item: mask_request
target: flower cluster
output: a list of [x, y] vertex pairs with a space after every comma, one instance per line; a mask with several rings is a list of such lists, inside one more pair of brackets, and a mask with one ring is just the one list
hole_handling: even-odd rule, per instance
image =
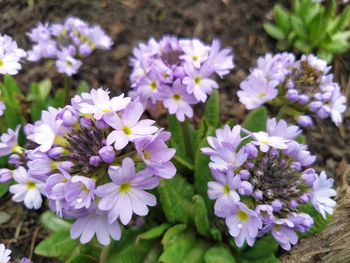
[[[335, 202], [331, 197], [337, 195], [332, 187], [334, 179], [329, 179], [324, 172], [317, 174], [311, 166], [315, 160], [308, 150], [306, 145], [298, 143], [295, 139], [301, 132], [297, 126], [288, 126], [284, 120], [268, 119], [265, 131], [251, 132], [236, 124], [232, 129], [228, 126], [216, 131], [216, 137], [207, 137], [210, 147], [202, 148], [202, 152], [210, 156], [210, 167], [215, 181], [208, 183], [208, 197], [215, 200], [215, 214], [219, 217], [224, 218], [230, 234], [234, 237], [237, 246], [241, 247], [246, 242], [251, 247], [257, 238], [270, 232], [283, 249], [290, 250], [292, 245], [296, 244], [298, 240], [296, 232], [304, 232], [310, 229], [313, 224], [313, 219], [309, 214], [301, 212], [299, 208], [304, 204], [312, 204], [319, 213], [325, 218], [327, 213], [332, 215]], [[241, 133], [248, 135], [242, 138]]]
[[77, 73], [82, 63], [81, 58], [88, 57], [95, 49], [109, 50], [113, 43], [111, 39], [103, 30], [99, 25], [90, 25], [78, 18], [73, 17], [69, 17], [61, 24], [40, 23], [27, 34], [34, 44], [32, 48], [28, 53], [28, 61], [38, 61], [43, 58], [56, 59], [56, 65], [58, 72], [71, 76]]
[[191, 118], [193, 115], [192, 104], [206, 101], [208, 95], [211, 94], [212, 90], [218, 88], [218, 84], [213, 78], [214, 73], [222, 77], [228, 74], [234, 67], [233, 60], [233, 56], [230, 49], [220, 49], [220, 41], [214, 40], [211, 46], [206, 45], [197, 39], [181, 39], [171, 36], [165, 36], [158, 42], [152, 38], [146, 43], [141, 43], [138, 47], [134, 49], [130, 63], [133, 68], [131, 79], [133, 90], [129, 95], [133, 97], [139, 97], [141, 102], [148, 106], [155, 106], [158, 101], [162, 102], [164, 107], [167, 108], [170, 114], [176, 114], [178, 121], [184, 121], [186, 115]]
[[330, 67], [328, 67], [326, 62], [313, 55], [303, 55], [300, 60], [296, 60], [294, 55], [290, 53], [279, 53], [275, 55], [268, 54], [264, 57], [260, 57], [257, 62], [257, 67], [252, 69], [250, 74], [241, 84], [238, 92], [239, 100], [245, 105], [247, 109], [253, 109], [258, 107], [265, 103], [276, 104], [283, 107], [285, 112], [295, 118], [299, 125], [305, 127], [311, 125], [313, 122], [309, 114], [314, 113], [319, 117], [323, 119], [330, 117], [337, 126], [342, 122], [342, 114], [346, 108], [345, 104], [346, 99], [341, 93], [341, 89], [339, 85], [333, 81], [333, 75], [329, 73]]
[[18, 48], [17, 44], [10, 36], [6, 35], [1, 35], [1, 32], [0, 35], [0, 74], [3, 74], [16, 75], [21, 68], [20, 60], [26, 56], [26, 52], [22, 49]]
[[133, 214], [140, 216], [146, 216], [149, 211], [148, 206], [156, 206], [156, 196], [146, 191], [156, 187], [159, 183], [161, 178], [170, 179], [175, 175], [176, 171], [171, 159], [175, 153], [175, 149], [169, 149], [165, 143], [170, 137], [170, 133], [156, 127], [153, 120], [140, 118], [144, 110], [141, 102], [122, 95], [110, 99], [107, 91], [99, 89], [90, 92], [75, 96], [72, 100], [72, 104], [60, 109], [50, 108], [42, 113], [41, 119], [35, 123], [27, 125], [24, 130], [29, 141], [24, 150], [17, 145], [18, 130], [14, 131], [10, 130], [1, 137], [0, 150], [0, 156], [11, 154], [8, 162], [16, 166], [15, 170], [2, 169], [0, 173], [0, 181], [4, 182], [13, 178], [15, 182], [10, 188], [14, 201], [23, 202], [29, 208], [39, 208], [42, 203], [42, 194], [48, 198], [50, 208], [60, 216], [77, 219], [71, 228], [71, 238], [79, 238], [82, 243], [89, 242], [95, 234], [99, 242], [104, 245], [110, 244], [110, 237], [116, 240], [120, 239], [121, 233], [119, 222], [126, 226], [132, 219]]
[[[11, 250], [7, 249], [6, 248], [4, 244], [0, 243], [0, 262], [2, 263], [6, 263], [10, 262], [11, 258], [10, 256], [12, 252]], [[20, 263], [31, 263], [32, 261], [25, 257], [20, 260]]]

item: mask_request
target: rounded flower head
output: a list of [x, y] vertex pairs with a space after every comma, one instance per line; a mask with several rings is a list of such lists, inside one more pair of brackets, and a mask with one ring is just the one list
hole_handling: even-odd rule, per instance
[[[143, 106], [138, 100], [134, 101], [122, 95], [113, 98], [109, 98], [109, 92], [101, 88], [90, 92], [75, 96], [72, 100], [72, 104], [58, 109], [50, 108], [42, 113], [42, 118], [25, 129], [29, 140], [24, 150], [17, 156], [21, 166], [13, 172], [9, 170], [4, 170], [0, 179], [7, 180], [12, 177], [18, 183], [10, 187], [14, 202], [24, 202], [26, 206], [38, 208], [42, 202], [41, 193], [48, 198], [50, 207], [58, 216], [70, 217], [76, 219], [71, 228], [71, 238], [80, 238], [81, 243], [87, 243], [95, 236], [102, 245], [108, 245], [111, 239], [119, 240], [121, 236], [120, 221], [124, 226], [130, 223], [134, 215], [141, 216], [146, 216], [149, 211], [148, 207], [156, 205], [156, 197], [147, 191], [159, 185], [160, 178], [171, 179], [177, 172], [171, 160], [175, 153], [175, 149], [169, 149], [165, 142], [170, 139], [170, 133], [161, 130], [156, 127], [153, 120], [142, 118]], [[80, 21], [69, 21], [74, 24]]]
[[[209, 166], [215, 181], [208, 182], [208, 198], [215, 200], [215, 214], [219, 217], [224, 218], [230, 234], [235, 240], [237, 246], [241, 247], [245, 241], [251, 247], [257, 238], [270, 232], [283, 249], [290, 250], [292, 245], [296, 244], [298, 239], [296, 232], [306, 232], [313, 226], [313, 219], [308, 215], [298, 210], [299, 205], [309, 203], [325, 217], [325, 213], [332, 214], [336, 202], [330, 198], [336, 194], [332, 188], [333, 180], [327, 178], [324, 172], [319, 175], [310, 167], [316, 159], [308, 151], [306, 145], [300, 144], [294, 139], [300, 134], [300, 129], [296, 126], [288, 126], [284, 120], [268, 119], [266, 126], [266, 131], [251, 132], [236, 125], [232, 130], [227, 126], [216, 131], [216, 137], [208, 137], [208, 142], [210, 147], [202, 148], [202, 152], [210, 156]], [[241, 138], [241, 132], [246, 133], [247, 137]], [[237, 160], [238, 155], [245, 157]]]
[[275, 55], [268, 54], [263, 57], [258, 58], [257, 65], [251, 72], [247, 78], [241, 83], [238, 93], [239, 99], [248, 109], [254, 109], [266, 103], [279, 106], [288, 106], [287, 114], [290, 114], [297, 122], [301, 126], [306, 127], [313, 124], [311, 117], [312, 113], [322, 119], [331, 118], [334, 123], [338, 126], [342, 121], [342, 114], [345, 110], [346, 99], [341, 93], [339, 85], [333, 81], [333, 75], [328, 73], [331, 67], [328, 67], [326, 62], [311, 54], [302, 56], [300, 60], [295, 60], [294, 54], [288, 53], [279, 53]]
[[32, 49], [28, 51], [28, 61], [38, 61], [44, 58], [50, 58], [56, 60], [55, 64], [58, 72], [71, 76], [77, 73], [82, 64], [81, 58], [88, 57], [95, 49], [109, 50], [113, 43], [111, 39], [102, 29], [99, 25], [90, 25], [78, 18], [73, 17], [69, 17], [61, 24], [40, 23], [27, 34], [30, 39], [33, 43]]
[[218, 88], [218, 84], [214, 79], [215, 74], [221, 77], [225, 76], [234, 68], [233, 59], [230, 49], [220, 49], [220, 41], [214, 40], [211, 46], [207, 45], [196, 39], [180, 39], [170, 36], [163, 36], [158, 43], [153, 37], [146, 43], [140, 43], [138, 47], [134, 49], [130, 63], [133, 68], [131, 76], [131, 80], [133, 89], [130, 93], [133, 97], [139, 97], [141, 102], [145, 105], [150, 106], [155, 106], [159, 101], [167, 108], [170, 114], [175, 114], [179, 121], [184, 121], [186, 116], [190, 118], [193, 116], [193, 111], [190, 105], [206, 101], [212, 90]]

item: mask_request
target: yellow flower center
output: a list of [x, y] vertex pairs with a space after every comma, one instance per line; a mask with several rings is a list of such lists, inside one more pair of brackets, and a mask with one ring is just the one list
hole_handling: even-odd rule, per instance
[[126, 193], [130, 191], [131, 189], [131, 184], [129, 183], [125, 183], [121, 185], [120, 186], [119, 192], [120, 191], [122, 193]]
[[0, 67], [4, 65], [5, 64], [3, 60], [0, 60]]
[[197, 77], [196, 76], [194, 80], [195, 84], [199, 85], [201, 82], [201, 78], [202, 77], [198, 76]]
[[245, 212], [241, 210], [240, 210], [237, 215], [238, 219], [242, 222], [244, 222], [248, 220], [249, 218], [248, 214]]
[[181, 99], [181, 95], [176, 93], [172, 95], [172, 98], [176, 101], [182, 100]]
[[224, 190], [223, 188], [224, 194], [228, 195], [230, 191], [230, 189], [229, 185], [225, 184], [227, 185], [224, 185]]
[[13, 144], [12, 151], [14, 153], [22, 154], [23, 152], [23, 148], [21, 147], [17, 144], [15, 144], [14, 146]]
[[132, 132], [131, 128], [127, 126], [123, 126], [122, 131], [123, 129], [123, 132], [127, 135], [131, 135], [132, 133]]
[[157, 88], [157, 83], [153, 81], [150, 83], [150, 86], [152, 90], [156, 90]]
[[199, 59], [197, 55], [193, 55], [192, 57], [193, 61], [197, 61]]
[[144, 158], [145, 160], [149, 160], [150, 158], [150, 152], [145, 150], [146, 151], [143, 151]]
[[85, 192], [90, 192], [90, 191], [83, 183], [82, 188], [82, 190]]
[[63, 136], [56, 136], [54, 140], [54, 144], [60, 145], [61, 146], [65, 146], [67, 141], [65, 140]]
[[30, 189], [35, 189], [36, 187], [36, 183], [32, 182], [34, 181], [30, 181], [28, 182], [27, 183], [27, 187]]
[[101, 111], [107, 113], [112, 112], [112, 110], [108, 108], [106, 108]]
[[264, 97], [268, 94], [266, 92], [262, 92], [257, 96], [260, 98]]

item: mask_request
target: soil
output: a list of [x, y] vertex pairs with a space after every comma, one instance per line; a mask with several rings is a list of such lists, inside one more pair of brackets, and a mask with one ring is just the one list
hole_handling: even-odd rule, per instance
[[[114, 45], [111, 51], [98, 51], [86, 59], [79, 73], [75, 75], [73, 85], [77, 86], [78, 80], [86, 80], [91, 87], [106, 87], [116, 94], [128, 91], [130, 86], [129, 77], [130, 71], [128, 60], [134, 46], [152, 36], [158, 38], [165, 34], [172, 34], [182, 37], [198, 37], [204, 41], [211, 42], [213, 38], [219, 38], [225, 46], [232, 47], [235, 57], [236, 68], [233, 73], [219, 82], [222, 102], [222, 120], [234, 119], [238, 123], [242, 121], [247, 112], [238, 101], [236, 94], [240, 83], [246, 76], [258, 57], [268, 52], [276, 52], [275, 41], [267, 36], [262, 26], [263, 22], [270, 18], [273, 5], [277, 2], [287, 5], [287, 0], [280, 1], [262, 0], [203, 0], [199, 1], [191, 0], [172, 1], [162, 0], [103, 0], [99, 1], [83, 0], [68, 1], [56, 0], [45, 1], [25, 0], [18, 1], [10, 0], [0, 0], [0, 9], [3, 13], [0, 17], [0, 32], [12, 35], [22, 48], [30, 49], [30, 42], [25, 34], [40, 21], [60, 22], [68, 16], [76, 16], [88, 22], [100, 24], [114, 40]], [[307, 137], [311, 150], [317, 154], [317, 166], [336, 178], [338, 186], [342, 188], [344, 179], [340, 181], [350, 162], [350, 153], [348, 149], [350, 137], [350, 111], [345, 114], [344, 125], [337, 129], [330, 121], [318, 121], [314, 127], [307, 130]], [[36, 212], [24, 210], [21, 205], [12, 203], [8, 195], [0, 201], [0, 211], [4, 211], [12, 217], [8, 222], [0, 225], [0, 241], [13, 250], [14, 259], [24, 256], [31, 257], [36, 262], [56, 262], [45, 258], [39, 257], [32, 253], [33, 247], [48, 234], [40, 225], [38, 218], [41, 211]], [[24, 91], [30, 82], [50, 78], [53, 82], [56, 89], [62, 86], [62, 78], [53, 67], [46, 63], [27, 63], [16, 78]], [[349, 98], [350, 95], [349, 82], [350, 54], [338, 57], [334, 60], [334, 73]], [[291, 259], [284, 262], [298, 262]]]

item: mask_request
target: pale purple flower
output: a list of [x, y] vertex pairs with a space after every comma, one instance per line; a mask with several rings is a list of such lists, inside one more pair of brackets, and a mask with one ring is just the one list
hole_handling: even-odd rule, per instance
[[49, 41], [51, 37], [50, 29], [49, 27], [49, 23], [45, 22], [46, 23], [40, 23], [39, 21], [38, 25], [29, 32], [27, 34], [31, 41], [36, 42], [42, 42]]
[[99, 150], [99, 154], [102, 160], [106, 163], [111, 163], [115, 160], [115, 156], [116, 156], [115, 152], [112, 146], [105, 146]]
[[25, 206], [30, 209], [39, 209], [42, 204], [42, 198], [41, 194], [44, 188], [44, 183], [41, 181], [34, 178], [31, 178], [24, 167], [21, 166], [14, 171], [13, 172], [13, 177], [17, 184], [11, 185], [9, 189], [12, 194], [15, 195], [11, 198], [15, 202], [24, 202]]
[[58, 120], [56, 119], [58, 112], [58, 110], [54, 108], [50, 107], [49, 106], [48, 111], [43, 111], [42, 114], [41, 121], [36, 124], [33, 129], [33, 133], [31, 134], [27, 137], [28, 139], [33, 141], [39, 145], [38, 149], [43, 152], [47, 152], [52, 146], [54, 143], [56, 136], [59, 132], [59, 130], [63, 122], [62, 120]]
[[102, 88], [98, 89], [92, 89], [91, 91], [90, 100], [87, 101], [83, 96], [81, 102], [77, 102], [80, 112], [84, 114], [93, 114], [95, 119], [99, 120], [105, 117], [109, 113], [115, 113], [120, 111], [126, 108], [130, 101], [130, 98], [126, 97], [122, 94], [116, 97], [110, 99], [109, 92], [104, 90]]
[[187, 65], [184, 66], [184, 69], [187, 75], [183, 80], [183, 84], [185, 84], [187, 91], [191, 94], [193, 94], [198, 101], [205, 102], [209, 94], [211, 94], [212, 90], [218, 88], [218, 84], [213, 80], [209, 78], [213, 71], [213, 66], [209, 63], [207, 63], [199, 69], [194, 68], [193, 66]]
[[95, 48], [103, 50], [109, 50], [113, 44], [113, 42], [111, 38], [104, 32], [100, 26], [96, 25], [92, 27], [91, 27], [89, 31], [88, 36], [89, 40], [93, 43], [94, 47]]
[[232, 52], [231, 54], [231, 49], [227, 48], [220, 50], [220, 42], [218, 39], [214, 39], [211, 46], [209, 56], [209, 58], [214, 67], [214, 70], [221, 78], [226, 75], [234, 68], [233, 57]]
[[245, 241], [246, 241], [249, 246], [253, 246], [255, 242], [258, 232], [262, 227], [262, 221], [255, 212], [247, 207], [244, 203], [238, 202], [238, 203], [222, 204], [222, 207], [216, 209], [215, 212], [216, 215], [225, 218], [226, 224], [229, 229], [230, 235], [234, 237], [236, 245], [239, 247], [242, 247]]
[[240, 199], [239, 193], [238, 195], [237, 190], [240, 186], [241, 182], [240, 176], [235, 174], [231, 171], [224, 173], [223, 172], [214, 170], [212, 174], [216, 181], [208, 182], [208, 194], [209, 198], [218, 202], [238, 202]]
[[263, 77], [261, 72], [256, 71], [240, 84], [240, 89], [237, 94], [241, 103], [245, 105], [248, 110], [256, 108], [273, 99], [277, 96], [278, 92], [276, 88], [278, 83], [277, 81], [271, 81], [267, 82], [267, 80]]
[[75, 208], [76, 209], [85, 208], [89, 208], [94, 199], [95, 182], [91, 179], [84, 176], [74, 175], [76, 176], [71, 177], [70, 182], [64, 187], [66, 187], [65, 192], [65, 199], [69, 205]]
[[268, 119], [266, 126], [267, 133], [271, 136], [276, 136], [281, 137], [285, 139], [295, 139], [302, 132], [298, 126], [292, 125], [288, 126], [287, 122], [284, 120], [278, 120], [275, 118], [271, 118], [273, 119]]
[[1, 100], [0, 103], [0, 116], [2, 116], [3, 115], [6, 108], [6, 106]]
[[12, 171], [6, 168], [0, 168], [0, 183], [5, 183], [11, 180], [12, 178]]
[[9, 129], [8, 128], [7, 133], [2, 134], [0, 138], [1, 142], [0, 143], [0, 156], [6, 156], [10, 154], [15, 152], [17, 153], [21, 153], [22, 151], [21, 147], [18, 144], [18, 135], [20, 127], [21, 126], [17, 126], [16, 130]]
[[252, 137], [256, 140], [252, 141], [253, 144], [259, 146], [261, 151], [263, 152], [267, 152], [270, 148], [271, 147], [275, 149], [287, 149], [288, 147], [286, 143], [288, 141], [282, 137], [276, 136], [270, 136], [268, 133], [260, 131], [258, 132], [252, 133]]
[[193, 64], [194, 67], [198, 69], [201, 67], [201, 63], [207, 60], [209, 55], [209, 47], [205, 45], [200, 41], [196, 39], [192, 39], [194, 40], [180, 40], [179, 44], [181, 45], [184, 53], [185, 54], [179, 57], [184, 60], [189, 64]]
[[11, 258], [10, 255], [12, 252], [11, 250], [7, 249], [6, 248], [4, 244], [0, 243], [0, 262], [3, 263], [7, 263], [9, 262]]
[[294, 226], [293, 222], [287, 219], [277, 219], [270, 225], [272, 225], [271, 234], [284, 250], [291, 250], [291, 245], [295, 245], [298, 241], [298, 237], [294, 230], [293, 231]]
[[180, 80], [174, 81], [173, 88], [167, 87], [163, 87], [160, 96], [163, 100], [163, 104], [168, 110], [170, 114], [175, 114], [179, 121], [184, 121], [186, 116], [192, 119], [193, 115], [193, 110], [190, 104], [196, 104], [197, 102], [193, 95], [188, 94], [185, 85], [181, 84]]
[[143, 107], [140, 102], [136, 101], [128, 104], [128, 105], [120, 117], [115, 114], [110, 114], [105, 117], [105, 121], [115, 130], [111, 132], [108, 136], [106, 142], [108, 146], [114, 143], [115, 150], [120, 150], [124, 148], [129, 142], [147, 135], [155, 133], [159, 129], [153, 125], [154, 121], [148, 119], [140, 120], [140, 118], [143, 112]]
[[326, 213], [331, 215], [333, 214], [333, 210], [336, 205], [336, 202], [330, 197], [334, 197], [336, 195], [336, 191], [331, 187], [333, 187], [334, 179], [331, 178], [327, 178], [327, 177], [324, 171], [323, 170], [313, 183], [313, 185], [311, 195], [311, 201], [316, 210], [324, 217], [322, 218], [326, 218]]
[[18, 72], [22, 67], [20, 63], [19, 63], [22, 58], [26, 56], [26, 52], [22, 49], [18, 48], [17, 44], [10, 36], [6, 35], [1, 35], [1, 32], [0, 34], [0, 74], [3, 74], [16, 75]]
[[312, 67], [324, 73], [327, 73], [330, 69], [332, 67], [327, 67], [327, 62], [324, 60], [323, 60], [312, 54], [308, 54], [310, 55], [302, 55], [300, 61], [305, 61]]
[[145, 163], [147, 167], [146, 171], [162, 178], [169, 179], [173, 177], [176, 173], [176, 169], [172, 162], [170, 161], [175, 154], [176, 150], [172, 148], [168, 148], [165, 143], [170, 137], [170, 133], [159, 130], [156, 134], [152, 136], [148, 136], [144, 138], [138, 139], [135, 142], [135, 147], [139, 155]]
[[116, 167], [111, 166], [108, 171], [112, 182], [100, 186], [96, 189], [95, 194], [102, 198], [98, 204], [100, 210], [108, 212], [108, 221], [111, 223], [119, 218], [122, 223], [126, 225], [130, 222], [133, 213], [140, 216], [144, 216], [148, 214], [149, 211], [148, 206], [156, 206], [156, 200], [155, 196], [143, 190], [155, 188], [159, 182], [159, 178], [151, 176], [146, 176], [139, 173], [135, 173], [135, 169], [134, 162], [129, 158], [125, 158], [123, 161], [122, 166]]
[[114, 240], [119, 240], [121, 237], [121, 230], [118, 221], [108, 222], [107, 215], [105, 212], [101, 211], [97, 208], [91, 208], [84, 216], [77, 218], [75, 222], [71, 225], [70, 235], [72, 239], [76, 239], [80, 236], [80, 243], [85, 244], [92, 240], [95, 235], [99, 243], [105, 246], [110, 245], [111, 238]]
[[67, 49], [65, 49], [57, 53], [57, 59], [55, 63], [57, 68], [57, 70], [58, 72], [66, 74], [67, 76], [71, 76], [77, 73], [82, 63], [79, 59], [74, 58]]

